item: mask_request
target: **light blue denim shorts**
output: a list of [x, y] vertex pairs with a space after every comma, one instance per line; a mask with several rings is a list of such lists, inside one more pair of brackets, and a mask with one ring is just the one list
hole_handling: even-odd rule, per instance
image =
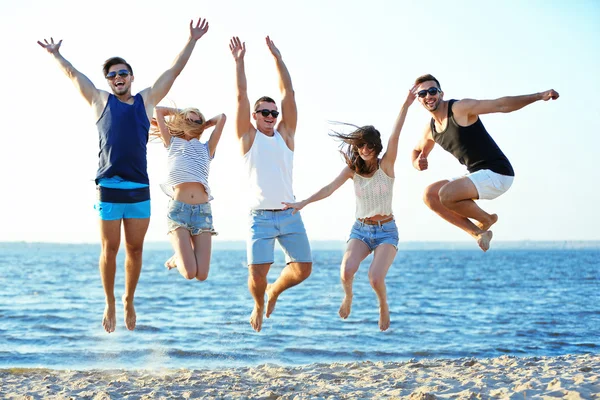
[[379, 225], [369, 225], [357, 220], [356, 220], [352, 228], [348, 241], [352, 239], [358, 239], [365, 243], [369, 248], [371, 252], [375, 250], [375, 248], [382, 244], [392, 244], [396, 249], [398, 248], [399, 236], [397, 226], [395, 220], [390, 221]]
[[168, 205], [167, 224], [169, 233], [181, 228], [188, 230], [192, 236], [198, 235], [204, 232], [208, 232], [212, 235], [217, 235], [217, 232], [214, 230], [212, 212], [210, 203], [206, 203], [194, 205], [187, 204], [176, 200], [171, 199]]
[[274, 262], [274, 249], [276, 239], [285, 253], [286, 263], [295, 262], [312, 262], [312, 256], [309, 242], [304, 225], [299, 212], [292, 214], [293, 209], [285, 210], [251, 210], [249, 214], [249, 235], [247, 241], [247, 259], [248, 265], [255, 264], [269, 264]]

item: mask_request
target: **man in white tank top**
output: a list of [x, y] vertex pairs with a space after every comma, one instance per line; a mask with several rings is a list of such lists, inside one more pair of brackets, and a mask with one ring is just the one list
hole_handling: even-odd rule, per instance
[[[251, 109], [248, 97], [244, 63], [245, 45], [238, 37], [233, 37], [230, 42], [230, 49], [236, 63], [237, 105], [236, 133], [240, 143], [252, 195], [250, 201], [250, 226], [247, 244], [249, 275], [248, 285], [255, 302], [250, 321], [251, 326], [258, 332], [262, 328], [263, 314], [268, 318], [273, 311], [278, 297], [285, 290], [302, 282], [311, 274], [312, 260], [309, 242], [299, 213], [292, 214], [292, 209], [283, 210], [283, 202], [290, 202], [295, 200], [292, 188], [294, 139], [297, 121], [297, 109], [290, 75], [279, 51], [267, 35], [266, 43], [275, 60], [279, 78], [279, 84], [282, 95], [282, 114], [280, 119], [275, 101], [268, 97], [261, 97]], [[271, 265], [274, 261], [274, 245], [276, 239], [286, 254], [286, 266], [274, 283], [268, 284], [267, 275]], [[265, 307], [265, 293], [268, 299]], [[257, 127], [251, 123], [253, 118]]]

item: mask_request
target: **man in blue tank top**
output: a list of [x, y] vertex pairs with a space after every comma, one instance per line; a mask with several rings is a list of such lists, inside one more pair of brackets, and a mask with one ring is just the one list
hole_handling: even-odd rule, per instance
[[432, 117], [425, 129], [422, 137], [412, 152], [412, 163], [417, 170], [422, 171], [428, 168], [427, 158], [436, 143], [457, 158], [468, 169], [468, 174], [452, 179], [435, 182], [425, 189], [424, 200], [428, 207], [447, 221], [460, 228], [476, 239], [478, 245], [485, 253], [489, 248], [493, 233], [489, 229], [498, 219], [497, 214], [490, 214], [481, 209], [473, 200], [484, 199], [494, 199], [507, 191], [513, 183], [514, 171], [509, 161], [488, 133], [478, 115], [501, 112], [506, 113], [518, 110], [539, 100], [556, 100], [560, 95], [553, 89], [529, 95], [504, 97], [493, 100], [476, 100], [472, 99], [454, 100], [443, 100], [443, 92], [437, 79], [428, 73], [416, 79], [418, 99]]
[[196, 43], [208, 30], [208, 23], [200, 18], [197, 23], [190, 22], [190, 36], [185, 46], [176, 58], [171, 67], [162, 74], [151, 87], [145, 89], [133, 96], [130, 88], [134, 79], [132, 67], [122, 58], [114, 57], [107, 60], [103, 67], [103, 72], [112, 93], [97, 88], [91, 81], [60, 54], [61, 40], [56, 43], [52, 40], [37, 43], [52, 55], [62, 70], [72, 81], [80, 93], [92, 108], [99, 134], [99, 166], [96, 176], [98, 201], [95, 207], [100, 217], [101, 251], [99, 267], [106, 300], [106, 304], [102, 324], [107, 333], [115, 331], [116, 319], [114, 284], [116, 269], [116, 258], [120, 243], [122, 224], [124, 233], [126, 249], [125, 268], [125, 292], [122, 297], [125, 325], [130, 331], [136, 327], [136, 315], [134, 305], [134, 296], [142, 265], [143, 244], [150, 220], [150, 196], [147, 169], [146, 148], [150, 123], [154, 108], [166, 95], [190, 58]]
[[[302, 282], [312, 273], [312, 259], [310, 246], [300, 213], [293, 213], [292, 209], [284, 209], [283, 202], [295, 202], [292, 187], [292, 174], [295, 134], [297, 122], [297, 110], [291, 78], [280, 52], [267, 35], [266, 42], [268, 48], [275, 60], [282, 97], [282, 107], [281, 118], [278, 123], [279, 112], [273, 99], [265, 96], [258, 99], [252, 110], [248, 97], [244, 63], [245, 45], [238, 37], [233, 37], [230, 42], [230, 48], [236, 64], [237, 104], [236, 135], [240, 143], [251, 191], [250, 200], [250, 224], [247, 241], [247, 252], [249, 273], [248, 286], [255, 303], [250, 319], [251, 327], [258, 332], [262, 329], [263, 313], [268, 318], [274, 310], [277, 299], [282, 292]], [[267, 284], [267, 275], [274, 260], [274, 245], [276, 239], [286, 254], [286, 265], [277, 280], [272, 284]], [[268, 298], [266, 307], [264, 303], [265, 293]]]

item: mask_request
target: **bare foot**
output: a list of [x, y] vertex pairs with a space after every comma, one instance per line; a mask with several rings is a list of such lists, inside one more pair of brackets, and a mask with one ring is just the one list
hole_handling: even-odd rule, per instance
[[252, 327], [256, 332], [260, 332], [262, 325], [263, 317], [263, 313], [264, 311], [262, 307], [258, 307], [256, 304], [251, 315], [250, 319], [250, 323]]
[[112, 304], [107, 302], [104, 313], [103, 318], [102, 324], [106, 332], [109, 333], [114, 332], [116, 327], [116, 318], [115, 305], [113, 300]]
[[349, 296], [345, 296], [340, 307], [338, 312], [339, 316], [343, 319], [345, 319], [349, 316], [351, 312], [352, 300], [352, 296], [348, 297]]
[[123, 295], [122, 299], [124, 307], [124, 318], [126, 327], [130, 330], [134, 330], [136, 325], [136, 314], [134, 306], [133, 300], [129, 301], [126, 299], [126, 295]]
[[272, 289], [272, 284], [268, 284], [266, 289], [265, 292], [267, 296], [266, 316], [268, 319], [273, 312], [274, 311], [278, 296], [274, 296]]
[[477, 241], [477, 243], [481, 249], [485, 252], [489, 249], [490, 245], [490, 241], [492, 240], [493, 235], [492, 231], [487, 231], [482, 233], [476, 237]]
[[497, 214], [492, 214], [491, 213], [489, 221], [477, 221], [476, 220], [475, 225], [483, 231], [486, 231], [490, 229], [490, 227], [498, 221], [498, 217]]
[[382, 306], [380, 306], [380, 310], [379, 327], [381, 331], [386, 331], [390, 326], [390, 316], [388, 304], [387, 303]]
[[164, 266], [169, 270], [174, 269], [172, 268], [177, 268], [176, 261], [176, 256], [175, 254], [165, 262]]

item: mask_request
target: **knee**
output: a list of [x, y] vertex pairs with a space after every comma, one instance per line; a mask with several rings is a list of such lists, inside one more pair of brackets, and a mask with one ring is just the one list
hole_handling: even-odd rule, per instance
[[297, 268], [298, 274], [300, 278], [300, 279], [304, 280], [308, 278], [311, 274], [312, 270], [312, 263], [300, 263]]
[[371, 285], [373, 289], [377, 289], [385, 285], [385, 277], [378, 274], [374, 274], [370, 273], [369, 276], [369, 280]]
[[428, 187], [427, 187], [423, 195], [423, 200], [426, 205], [431, 208], [432, 208], [440, 201], [439, 194], [440, 190], [435, 187], [430, 186]]
[[105, 242], [102, 247], [102, 257], [112, 259], [116, 258], [119, 249], [119, 245], [106, 244]]
[[357, 262], [352, 260], [347, 260], [342, 264], [341, 273], [341, 279], [343, 282], [347, 282], [352, 280], [359, 266]]
[[126, 248], [127, 256], [131, 257], [140, 258], [141, 258], [143, 251], [143, 245], [127, 245]]
[[209, 272], [208, 268], [205, 268], [199, 267], [198, 271], [195, 277], [198, 281], [206, 281], [208, 277]]

